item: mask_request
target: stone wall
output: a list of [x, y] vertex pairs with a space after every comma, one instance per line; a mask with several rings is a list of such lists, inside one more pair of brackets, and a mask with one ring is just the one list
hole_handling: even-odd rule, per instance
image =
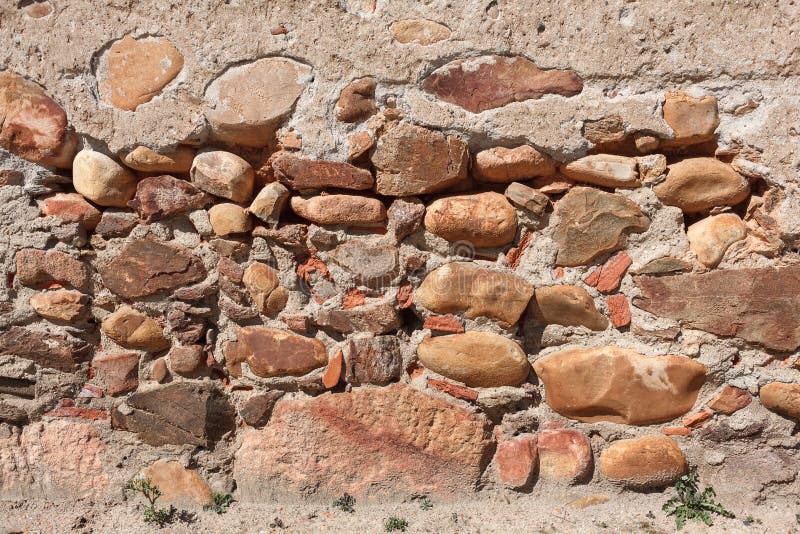
[[144, 469], [175, 499], [207, 503], [212, 487], [245, 502], [322, 500], [348, 492], [363, 500], [391, 501], [422, 493], [458, 499], [490, 490], [527, 491], [533, 486], [585, 485], [591, 492], [663, 489], [695, 465], [725, 493], [755, 499], [797, 493], [800, 398], [800, 188], [798, 9], [790, 1], [764, 5], [641, 2], [417, 1], [351, 0], [308, 2], [71, 2], [45, 0], [0, 6], [0, 245], [4, 285], [0, 286], [0, 499], [121, 498], [124, 483]]

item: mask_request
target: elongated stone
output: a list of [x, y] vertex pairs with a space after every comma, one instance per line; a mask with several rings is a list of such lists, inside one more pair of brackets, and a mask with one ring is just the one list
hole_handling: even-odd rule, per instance
[[641, 186], [636, 159], [628, 157], [605, 154], [597, 154], [588, 156], [561, 166], [560, 170], [565, 175], [574, 180], [604, 187], [628, 187], [633, 188]]
[[601, 453], [600, 462], [600, 470], [603, 476], [632, 489], [644, 489], [667, 486], [673, 483], [688, 470], [685, 456], [673, 439], [660, 435], [652, 435], [633, 439], [620, 440], [613, 443]]
[[668, 166], [667, 179], [654, 187], [653, 191], [664, 204], [678, 207], [688, 213], [698, 213], [717, 206], [733, 206], [743, 201], [750, 192], [749, 182], [729, 165], [713, 158], [689, 158]]
[[428, 206], [424, 220], [426, 230], [451, 242], [464, 242], [476, 247], [494, 247], [506, 245], [513, 240], [517, 229], [517, 217], [514, 208], [503, 195], [493, 192], [486, 192], [446, 197], [436, 200]]
[[213, 202], [212, 198], [186, 180], [182, 180], [166, 175], [144, 178], [138, 183], [134, 199], [128, 202], [129, 206], [138, 212], [140, 217], [147, 223], [169, 217], [173, 215], [203, 208]]
[[350, 164], [332, 161], [310, 160], [301, 158], [291, 155], [285, 155], [276, 159], [272, 164], [277, 179], [286, 186], [294, 190], [334, 188], [357, 190], [363, 190], [370, 189], [374, 183], [374, 178], [368, 170], [356, 167]]
[[800, 422], [800, 384], [790, 384], [778, 382], [771, 382], [761, 387], [759, 391], [759, 396], [762, 404], [768, 409], [781, 415], [795, 420]]
[[327, 351], [323, 343], [316, 339], [302, 336], [283, 330], [261, 326], [249, 326], [239, 329], [237, 335], [240, 355], [247, 363], [254, 374], [261, 377], [268, 377], [289, 375], [294, 376], [301, 376], [315, 369], [326, 365], [328, 361]]
[[290, 206], [297, 215], [321, 225], [362, 225], [382, 223], [386, 220], [386, 209], [379, 199], [352, 195], [338, 195], [334, 194], [306, 198], [295, 196], [290, 199]]
[[528, 180], [538, 176], [552, 176], [556, 170], [556, 162], [548, 155], [543, 153], [528, 145], [522, 145], [514, 148], [497, 147], [478, 152], [475, 157], [475, 162], [473, 170], [476, 179], [483, 181], [495, 183], [505, 183]]

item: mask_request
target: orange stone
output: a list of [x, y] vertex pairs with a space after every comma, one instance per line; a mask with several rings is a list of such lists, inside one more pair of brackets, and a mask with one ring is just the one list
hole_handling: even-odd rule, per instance
[[343, 354], [342, 350], [338, 350], [328, 363], [328, 365], [322, 379], [323, 384], [327, 389], [331, 389], [338, 384], [341, 378], [343, 365]]
[[512, 488], [523, 488], [529, 484], [537, 463], [537, 437], [532, 435], [521, 435], [500, 443], [495, 457], [497, 465], [499, 478], [502, 483]]
[[612, 324], [617, 328], [621, 328], [629, 325], [632, 317], [629, 304], [625, 295], [617, 293], [619, 294], [610, 295], [606, 298], [606, 302]]
[[708, 406], [715, 411], [730, 415], [747, 406], [752, 402], [752, 395], [746, 390], [727, 385], [713, 400], [708, 403]]
[[475, 402], [478, 398], [478, 392], [473, 389], [455, 384], [442, 380], [428, 378], [427, 381], [430, 386], [454, 397], [465, 400]]
[[444, 332], [455, 333], [461, 333], [465, 331], [464, 326], [459, 319], [452, 315], [443, 315], [441, 316], [431, 316], [425, 319], [423, 326], [423, 329], [427, 329]]
[[686, 417], [681, 421], [685, 427], [694, 428], [699, 428], [703, 426], [712, 416], [714, 413], [708, 410], [705, 410]]

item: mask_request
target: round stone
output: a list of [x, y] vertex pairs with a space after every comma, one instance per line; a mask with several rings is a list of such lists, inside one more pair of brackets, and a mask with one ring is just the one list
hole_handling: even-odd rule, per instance
[[248, 213], [246, 209], [236, 204], [230, 203], [223, 203], [212, 206], [208, 211], [210, 223], [215, 234], [221, 236], [249, 232], [252, 228], [252, 224]]
[[110, 207], [127, 207], [127, 203], [132, 199], [136, 192], [137, 180], [135, 176], [108, 156], [102, 153], [84, 149], [77, 154], [73, 162], [73, 184], [77, 192], [98, 205]]
[[673, 439], [662, 435], [652, 435], [633, 439], [620, 440], [615, 442], [602, 452], [600, 459], [600, 471], [605, 477], [632, 489], [643, 489], [661, 487], [672, 484], [688, 470], [685, 456]]
[[513, 241], [517, 228], [517, 218], [515, 209], [502, 194], [491, 192], [446, 197], [434, 201], [427, 209], [424, 222], [427, 231], [451, 242], [466, 242], [475, 247], [496, 247], [505, 245]]
[[668, 172], [666, 180], [652, 188], [663, 204], [681, 208], [684, 212], [691, 213], [701, 212], [717, 206], [733, 206], [743, 201], [750, 192], [749, 182], [729, 165], [713, 158], [689, 158], [668, 166]]

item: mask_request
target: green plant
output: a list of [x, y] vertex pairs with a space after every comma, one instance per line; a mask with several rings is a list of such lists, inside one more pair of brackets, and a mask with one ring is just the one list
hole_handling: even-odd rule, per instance
[[154, 522], [162, 526], [170, 521], [174, 513], [174, 508], [156, 508], [156, 503], [158, 499], [162, 494], [160, 489], [152, 481], [150, 477], [137, 476], [127, 484], [126, 489], [134, 491], [142, 494], [148, 502], [144, 509], [143, 516], [145, 522]]
[[423, 496], [419, 499], [420, 503], [420, 509], [424, 511], [425, 511], [429, 510], [433, 508], [433, 504], [427, 496]]
[[697, 468], [692, 467], [687, 475], [680, 477], [675, 486], [678, 495], [668, 500], [661, 509], [669, 515], [675, 515], [676, 525], [678, 530], [682, 529], [687, 520], [701, 521], [709, 526], [713, 524], [711, 514], [717, 514], [725, 517], [734, 518], [734, 514], [728, 511], [720, 504], [712, 500], [716, 495], [712, 487], [707, 487], [699, 493]]
[[203, 506], [203, 510], [207, 511], [212, 510], [218, 514], [223, 514], [227, 512], [229, 506], [234, 500], [231, 494], [225, 494], [217, 492], [212, 493], [213, 500], [213, 504]]
[[752, 515], [748, 515], [743, 521], [744, 526], [749, 526], [752, 524], [762, 524], [762, 520], [758, 518], [754, 518]]
[[404, 519], [392, 516], [385, 520], [384, 525], [384, 530], [387, 532], [400, 531], [404, 532], [408, 526], [408, 522]]
[[333, 506], [340, 509], [345, 512], [352, 513], [355, 511], [354, 508], [356, 501], [354, 497], [345, 492], [342, 496], [338, 498], [333, 502]]

